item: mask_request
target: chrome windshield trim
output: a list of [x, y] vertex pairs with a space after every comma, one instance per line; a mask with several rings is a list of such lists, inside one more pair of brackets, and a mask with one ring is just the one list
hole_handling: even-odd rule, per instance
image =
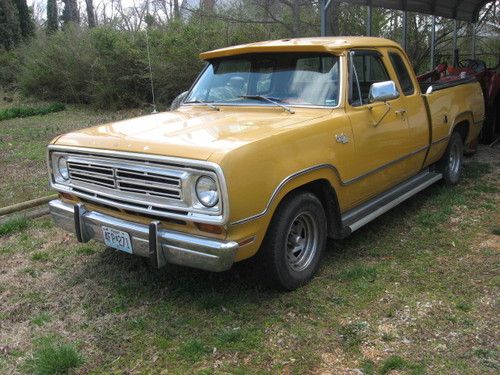
[[[49, 145], [47, 151], [47, 162], [51, 187], [58, 191], [70, 193], [100, 203], [118, 207], [145, 214], [150, 214], [163, 217], [210, 224], [226, 225], [228, 221], [230, 206], [226, 182], [222, 168], [217, 164], [212, 162], [194, 159], [189, 159], [149, 154], [91, 148], [59, 145]], [[221, 193], [221, 205], [219, 213], [205, 211], [192, 207], [181, 207], [173, 205], [168, 207], [167, 209], [180, 212], [186, 212], [186, 214], [179, 214], [167, 212], [159, 214], [158, 212], [147, 212], [147, 210], [136, 209], [120, 203], [106, 201], [95, 197], [90, 198], [88, 194], [80, 194], [72, 190], [67, 186], [54, 181], [53, 176], [51, 156], [51, 152], [62, 152], [82, 154], [99, 157], [127, 158], [142, 161], [150, 161], [174, 165], [179, 168], [189, 168], [199, 172], [205, 171], [216, 174]], [[117, 195], [116, 199], [121, 200]]]
[[[241, 107], [239, 106], [248, 107], [264, 107], [280, 109], [280, 108], [270, 104], [262, 103], [225, 103], [213, 102], [212, 104], [218, 107], [228, 106], [229, 107]], [[326, 109], [331, 110], [341, 108], [341, 105], [333, 106], [309, 105], [305, 105], [287, 104], [288, 107], [295, 108], [307, 108], [322, 109]], [[193, 106], [206, 107], [206, 103], [191, 103], [182, 103], [181, 106], [187, 106], [185, 107]]]
[[[287, 104], [288, 107], [297, 108], [307, 108], [328, 109], [332, 110], [334, 109], [343, 108], [342, 104], [344, 99], [344, 62], [345, 58], [344, 54], [340, 53], [334, 53], [330, 51], [324, 53], [332, 55], [338, 57], [339, 69], [339, 84], [338, 103], [336, 106], [316, 105], [311, 105]], [[206, 103], [193, 103], [185, 102], [185, 99], [188, 98], [195, 86], [198, 82], [203, 74], [207, 69], [210, 64], [207, 60], [207, 64], [203, 68], [198, 76], [189, 89], [186, 95], [184, 100], [180, 104], [180, 106], [206, 106]], [[223, 103], [213, 102], [212, 104], [216, 106], [246, 106], [269, 107], [274, 107], [271, 105], [266, 104], [262, 103], [260, 104], [252, 103], [233, 103]], [[237, 56], [236, 54], [231, 56]]]

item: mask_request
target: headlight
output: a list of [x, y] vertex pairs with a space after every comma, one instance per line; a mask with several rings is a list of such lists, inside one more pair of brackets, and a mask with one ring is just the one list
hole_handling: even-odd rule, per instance
[[62, 156], [60, 157], [59, 158], [57, 163], [58, 171], [59, 175], [65, 180], [68, 180], [69, 178], [69, 172], [68, 168], [67, 161], [66, 157]]
[[208, 176], [201, 176], [196, 183], [195, 189], [197, 197], [201, 204], [202, 204], [206, 207], [214, 207], [218, 203], [219, 199], [219, 195], [216, 183], [214, 179]]

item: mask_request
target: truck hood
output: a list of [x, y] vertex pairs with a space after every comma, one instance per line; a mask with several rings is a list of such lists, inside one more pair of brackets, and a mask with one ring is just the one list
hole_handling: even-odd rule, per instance
[[167, 156], [206, 160], [215, 152], [226, 152], [262, 138], [271, 136], [288, 128], [312, 119], [326, 115], [330, 110], [309, 108], [297, 108], [294, 114], [272, 107], [221, 107], [220, 111], [201, 106], [185, 106], [175, 111], [159, 113], [93, 127], [84, 129], [63, 135], [53, 142], [58, 145], [144, 153]]

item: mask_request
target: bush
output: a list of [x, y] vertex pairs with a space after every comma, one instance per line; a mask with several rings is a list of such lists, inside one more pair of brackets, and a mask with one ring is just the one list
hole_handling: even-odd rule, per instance
[[15, 89], [16, 84], [19, 73], [20, 67], [20, 63], [19, 54], [15, 52], [11, 51], [5, 51], [0, 53], [0, 86], [10, 90]]
[[[107, 26], [86, 30], [71, 28], [50, 35], [40, 34], [27, 45], [18, 51], [18, 56], [7, 58], [12, 60], [11, 67], [0, 73], [6, 76], [5, 80], [12, 82], [17, 80], [19, 87], [25, 95], [68, 103], [89, 103], [101, 108], [118, 108], [143, 106], [152, 102], [148, 59], [146, 45], [146, 34], [145, 30], [134, 32], [117, 30]], [[267, 38], [266, 33], [257, 26], [250, 28], [245, 25], [229, 25], [221, 21], [193, 17], [188, 21], [172, 21], [168, 25], [149, 29], [149, 37], [156, 101], [165, 107], [180, 93], [188, 89], [204, 65], [198, 56], [200, 52], [229, 45]]]
[[63, 111], [65, 109], [65, 105], [61, 103], [55, 103], [47, 105], [38, 107], [17, 107], [7, 108], [3, 110], [0, 110], [0, 121], [15, 118], [21, 118], [38, 115], [43, 115], [55, 112]]

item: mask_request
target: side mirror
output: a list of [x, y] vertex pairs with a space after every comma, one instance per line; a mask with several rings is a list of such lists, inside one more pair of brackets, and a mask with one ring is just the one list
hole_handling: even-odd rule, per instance
[[178, 95], [172, 102], [170, 108], [171, 111], [175, 110], [180, 107], [181, 102], [184, 100], [188, 93], [188, 91], [185, 91]]
[[385, 102], [389, 100], [397, 99], [400, 95], [393, 81], [385, 81], [381, 82], [373, 83], [370, 88], [368, 98], [370, 102]]

